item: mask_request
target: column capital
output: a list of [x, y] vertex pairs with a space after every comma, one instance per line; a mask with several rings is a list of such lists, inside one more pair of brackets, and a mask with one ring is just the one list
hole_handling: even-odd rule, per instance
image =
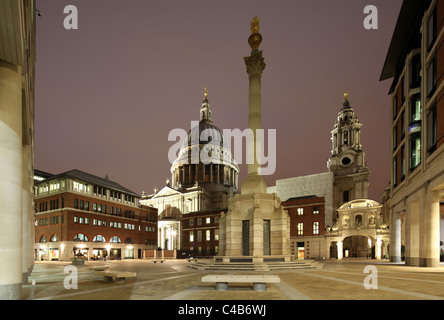
[[255, 52], [253, 51], [251, 56], [247, 57], [244, 57], [244, 60], [247, 67], [247, 72], [250, 77], [253, 76], [261, 76], [264, 69], [265, 69], [266, 65], [264, 61], [264, 59], [262, 55], [263, 51], [257, 51]]

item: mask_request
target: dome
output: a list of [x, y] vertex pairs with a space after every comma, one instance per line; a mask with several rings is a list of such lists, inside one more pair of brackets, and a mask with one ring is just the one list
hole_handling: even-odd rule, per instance
[[178, 154], [177, 158], [173, 163], [171, 167], [172, 181], [173, 188], [187, 187], [202, 183], [210, 184], [213, 188], [233, 188], [237, 190], [239, 168], [235, 160], [233, 159], [230, 146], [226, 142], [223, 132], [219, 128], [213, 124], [212, 117], [212, 111], [208, 102], [207, 95], [207, 91], [205, 91], [205, 97], [200, 110], [200, 122], [189, 131]]
[[200, 144], [209, 144], [224, 147], [225, 145], [225, 140], [222, 131], [217, 127], [211, 123], [202, 121], [198, 125], [192, 128], [188, 133], [187, 138], [184, 142], [184, 147], [188, 146], [189, 148], [193, 145]]

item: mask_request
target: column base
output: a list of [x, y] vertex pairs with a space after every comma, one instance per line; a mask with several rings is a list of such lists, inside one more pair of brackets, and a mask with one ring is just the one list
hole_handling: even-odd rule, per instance
[[0, 300], [21, 300], [22, 298], [22, 283], [18, 283], [16, 284], [0, 285]]
[[262, 176], [259, 175], [255, 173], [251, 174], [248, 174], [247, 178], [246, 179], [241, 185], [241, 194], [245, 194], [262, 193], [267, 193], [267, 186]]

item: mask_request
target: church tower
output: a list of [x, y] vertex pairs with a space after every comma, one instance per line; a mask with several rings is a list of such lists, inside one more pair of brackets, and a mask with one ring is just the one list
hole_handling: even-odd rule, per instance
[[343, 204], [352, 200], [359, 199], [366, 199], [368, 196], [368, 178], [370, 173], [365, 160], [365, 153], [362, 149], [360, 137], [362, 124], [361, 124], [349, 102], [347, 93], [345, 93], [343, 103], [332, 132], [332, 147], [331, 156], [327, 164], [328, 170], [334, 174], [333, 197], [333, 208], [338, 208]]

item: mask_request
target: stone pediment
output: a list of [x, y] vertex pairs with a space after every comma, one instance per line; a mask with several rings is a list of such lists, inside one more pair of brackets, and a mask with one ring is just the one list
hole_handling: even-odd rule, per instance
[[154, 195], [151, 199], [166, 197], [166, 196], [179, 195], [182, 193], [170, 187], [166, 186], [164, 188]]

